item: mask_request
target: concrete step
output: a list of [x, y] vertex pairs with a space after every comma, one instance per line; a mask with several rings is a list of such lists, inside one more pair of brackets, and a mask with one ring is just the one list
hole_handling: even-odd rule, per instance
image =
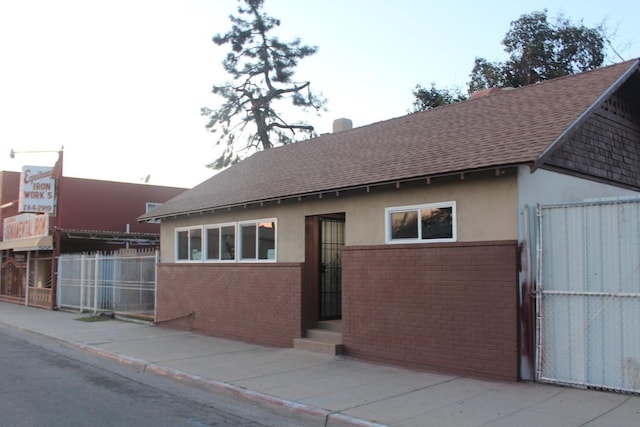
[[311, 329], [306, 331], [306, 338], [308, 338], [317, 341], [336, 344], [342, 344], [342, 334], [339, 332], [331, 330], [317, 329]]
[[342, 354], [342, 344], [331, 343], [320, 341], [315, 340], [308, 338], [294, 338], [294, 348], [313, 352], [318, 353], [322, 353], [326, 354], [337, 355]]
[[293, 344], [294, 348], [315, 352], [335, 355], [342, 354], [342, 336], [339, 322], [332, 321], [330, 322], [318, 322], [318, 328], [306, 330], [306, 338], [295, 338]]
[[338, 319], [339, 320], [332, 320], [318, 321], [317, 324], [317, 329], [329, 330], [334, 331], [341, 332], [342, 330], [342, 321]]

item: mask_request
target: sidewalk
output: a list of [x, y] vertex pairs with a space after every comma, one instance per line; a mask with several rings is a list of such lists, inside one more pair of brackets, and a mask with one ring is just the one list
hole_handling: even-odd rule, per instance
[[0, 302], [0, 327], [22, 330], [48, 337], [63, 344], [134, 366], [142, 371], [163, 375], [221, 390], [258, 402], [276, 405], [295, 412], [318, 416], [318, 426], [360, 425], [365, 426], [584, 426], [640, 426], [640, 396], [583, 390], [541, 384], [495, 382], [409, 370], [291, 349], [271, 348], [136, 323], [114, 320], [91, 322], [78, 321], [84, 314], [44, 310]]

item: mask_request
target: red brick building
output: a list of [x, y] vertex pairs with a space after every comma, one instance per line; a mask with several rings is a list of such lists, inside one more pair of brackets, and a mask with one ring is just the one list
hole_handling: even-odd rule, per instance
[[[54, 309], [56, 288], [56, 258], [59, 254], [159, 247], [159, 223], [138, 223], [135, 218], [185, 191], [181, 188], [64, 177], [58, 163], [54, 168], [41, 168], [46, 172], [43, 183], [33, 185], [27, 190], [26, 184], [21, 191], [21, 172], [0, 171], [0, 223], [4, 224], [0, 232], [0, 254], [1, 258], [0, 283], [0, 300]], [[24, 200], [29, 192], [38, 200], [53, 198], [50, 205], [32, 206]], [[32, 181], [37, 175], [23, 177], [25, 182]], [[36, 213], [37, 210], [50, 213]]]

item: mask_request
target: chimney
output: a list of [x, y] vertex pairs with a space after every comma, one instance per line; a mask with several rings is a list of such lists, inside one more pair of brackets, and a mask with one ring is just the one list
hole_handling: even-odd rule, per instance
[[353, 125], [351, 120], [346, 118], [342, 118], [334, 120], [333, 125], [333, 133], [336, 133], [352, 129]]
[[471, 99], [476, 99], [481, 98], [499, 93], [501, 92], [501, 88], [497, 87], [491, 87], [491, 88], [480, 90], [477, 91], [472, 94]]

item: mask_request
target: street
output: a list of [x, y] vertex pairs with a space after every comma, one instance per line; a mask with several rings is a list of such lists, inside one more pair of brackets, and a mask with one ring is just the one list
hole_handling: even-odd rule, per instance
[[12, 330], [0, 328], [0, 425], [5, 426], [66, 426], [186, 426], [290, 426], [315, 425], [308, 420], [297, 418], [292, 414], [276, 412], [214, 391], [202, 390], [162, 377], [147, 373], [80, 351], [67, 348], [45, 338]]

